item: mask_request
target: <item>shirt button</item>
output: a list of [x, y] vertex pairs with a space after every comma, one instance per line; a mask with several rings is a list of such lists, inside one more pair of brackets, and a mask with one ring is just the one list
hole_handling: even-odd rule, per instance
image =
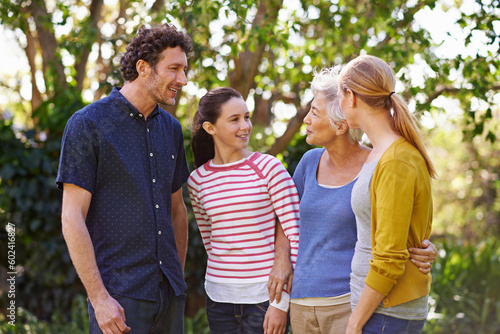
[[386, 298], [383, 300], [383, 304], [384, 306], [388, 306], [389, 302], [389, 300], [390, 299]]
[[150, 131], [148, 127], [147, 132], [149, 132]]
[[158, 233], [160, 236], [162, 232], [160, 231], [158, 231]]
[[151, 158], [153, 155], [153, 153], [150, 153]]
[[130, 113], [130, 116], [133, 117], [135, 115], [132, 113]]
[[159, 261], [160, 266], [162, 263], [162, 261]]
[[159, 205], [155, 205], [155, 206], [158, 210], [159, 206]]
[[154, 179], [151, 181], [154, 183], [157, 181]]
[[143, 117], [143, 115], [141, 114], [139, 114], [139, 117]]
[[175, 155], [172, 155], [172, 159], [175, 159], [174, 156]]

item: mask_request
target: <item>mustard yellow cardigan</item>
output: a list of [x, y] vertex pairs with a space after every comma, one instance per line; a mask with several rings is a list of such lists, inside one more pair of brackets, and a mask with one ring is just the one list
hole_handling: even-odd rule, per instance
[[424, 159], [416, 148], [401, 137], [393, 143], [381, 157], [374, 172], [371, 183], [371, 203], [372, 207], [371, 220], [371, 238], [373, 258], [370, 262], [370, 269], [365, 281], [367, 285], [386, 296], [382, 303], [384, 307], [395, 306], [427, 295], [430, 290], [431, 274], [424, 275], [410, 262], [407, 247], [421, 247], [421, 242], [430, 237], [433, 209], [432, 204], [430, 176]]

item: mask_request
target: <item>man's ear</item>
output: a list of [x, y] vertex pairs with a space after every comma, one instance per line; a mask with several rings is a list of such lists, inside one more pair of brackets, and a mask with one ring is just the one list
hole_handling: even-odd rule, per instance
[[215, 132], [215, 128], [213, 124], [207, 121], [205, 121], [202, 125], [203, 129], [209, 134], [211, 135], [215, 135], [216, 131]]
[[144, 76], [148, 74], [151, 68], [148, 62], [144, 61], [143, 59], [139, 59], [136, 64], [136, 69], [139, 75], [140, 76]]

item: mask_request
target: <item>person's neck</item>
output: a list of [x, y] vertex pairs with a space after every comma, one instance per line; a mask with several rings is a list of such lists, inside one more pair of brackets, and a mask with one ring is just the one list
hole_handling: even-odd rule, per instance
[[362, 129], [369, 139], [373, 147], [367, 162], [373, 161], [381, 157], [384, 152], [398, 139], [402, 136], [399, 133], [393, 129], [391, 125], [392, 121], [390, 113], [374, 113], [365, 118], [365, 124]]
[[238, 150], [230, 152], [223, 151], [216, 148], [215, 147], [215, 152], [214, 157], [212, 160], [213, 163], [217, 165], [222, 165], [238, 161], [250, 156], [253, 152], [246, 150], [247, 149]]
[[155, 108], [157, 103], [149, 97], [145, 89], [140, 84], [135, 81], [132, 82], [126, 81], [122, 88], [118, 91], [146, 118], [152, 113]]
[[361, 145], [357, 142], [353, 143], [348, 140], [347, 135], [338, 137], [333, 141], [329, 145], [325, 146], [325, 151], [320, 160], [316, 174], [317, 181], [320, 185], [343, 186], [353, 181], [359, 173], [369, 154], [370, 148]]
[[357, 142], [350, 142], [346, 135], [345, 137], [340, 137], [328, 145], [324, 145], [326, 150], [329, 158], [329, 163], [335, 168], [342, 168], [347, 167], [353, 164], [358, 164], [360, 159], [360, 154], [365, 156], [361, 159], [366, 159], [370, 151], [370, 148], [361, 145]]

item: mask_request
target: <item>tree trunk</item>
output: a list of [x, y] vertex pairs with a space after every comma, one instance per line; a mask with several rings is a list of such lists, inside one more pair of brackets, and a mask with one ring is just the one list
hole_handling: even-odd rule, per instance
[[[100, 99], [104, 95], [107, 79], [112, 71], [112, 59], [110, 59], [105, 62], [102, 56], [101, 47], [103, 42], [102, 35], [99, 34], [97, 37], [97, 41], [99, 48], [98, 53], [98, 57], [96, 61], [97, 69], [98, 73], [97, 78], [99, 78], [99, 87], [94, 94], [94, 102]], [[126, 25], [118, 23], [123, 19], [126, 20], [127, 18], [126, 10], [129, 4], [129, 0], [119, 0], [119, 9], [118, 14], [114, 21], [117, 22], [115, 36], [124, 36], [125, 26]], [[115, 45], [114, 51], [117, 53], [119, 48]], [[101, 79], [103, 73], [104, 75], [104, 79]]]
[[[36, 71], [37, 71], [35, 59], [36, 55], [35, 39], [29, 27], [29, 23], [25, 21], [26, 30], [25, 33], [27, 41], [27, 45], [25, 49], [26, 54], [30, 68], [32, 88], [32, 96], [31, 103], [32, 111], [36, 110], [40, 106], [42, 102], [42, 96], [38, 88], [36, 80]], [[34, 126], [36, 127], [37, 120], [33, 118]]]
[[[255, 51], [251, 51], [248, 46], [245, 47], [245, 51], [239, 54], [237, 59], [234, 59], [235, 69], [228, 75], [230, 83], [230, 86], [240, 92], [245, 100], [247, 99], [250, 89], [254, 87], [255, 83], [254, 79], [256, 75], [267, 44], [264, 43], [256, 46]], [[282, 0], [263, 0], [259, 2], [257, 13], [252, 24], [252, 30], [251, 35], [264, 25], [274, 26], [269, 23], [276, 21], [279, 9], [282, 7]]]
[[45, 80], [46, 84], [49, 82], [47, 75], [50, 66], [54, 66], [56, 73], [54, 77], [54, 85], [62, 89], [68, 88], [64, 72], [64, 67], [58, 53], [58, 44], [54, 34], [53, 27], [51, 20], [51, 16], [47, 11], [45, 3], [43, 0], [33, 0], [29, 6], [30, 12], [35, 22], [40, 46], [42, 51], [42, 60]]
[[98, 23], [101, 18], [101, 13], [103, 2], [103, 0], [92, 0], [90, 7], [90, 21], [89, 25], [86, 30], [90, 32], [91, 38], [86, 42], [83, 48], [81, 57], [77, 61], [75, 65], [77, 90], [82, 92], [84, 79], [86, 78], [86, 66], [91, 49], [93, 44], [97, 39], [100, 32], [98, 28]]

